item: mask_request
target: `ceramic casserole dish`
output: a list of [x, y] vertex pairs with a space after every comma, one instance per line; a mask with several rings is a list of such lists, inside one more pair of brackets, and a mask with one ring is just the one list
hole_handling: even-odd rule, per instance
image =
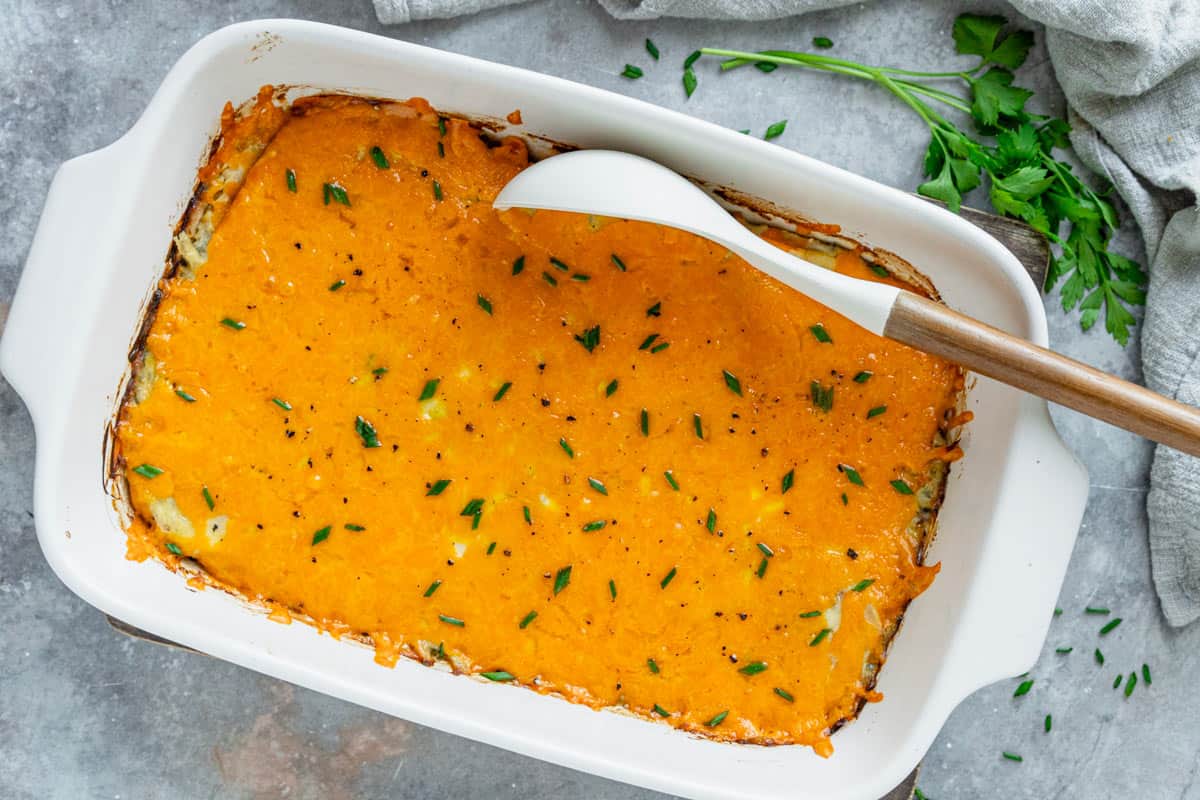
[[825, 760], [801, 746], [765, 747], [717, 743], [621, 714], [595, 711], [521, 689], [469, 680], [404, 659], [392, 670], [374, 664], [371, 649], [323, 636], [307, 625], [281, 625], [222, 591], [195, 591], [159, 563], [126, 560], [125, 532], [105, 478], [107, 435], [129, 367], [128, 354], [225, 101], [251, 98], [264, 83], [401, 99], [419, 95], [450, 114], [499, 119], [520, 108], [526, 132], [554, 141], [637, 152], [703, 181], [765, 200], [809, 219], [840, 225], [844, 234], [903, 256], [931, 279], [948, 305], [1045, 346], [1048, 333], [1040, 296], [1014, 256], [988, 235], [941, 208], [765, 142], [638, 101], [546, 76], [344, 29], [299, 21], [275, 20], [231, 25], [201, 40], [176, 63], [136, 126], [113, 145], [65, 163], [54, 180], [0, 346], [0, 369], [26, 402], [36, 428], [35, 516], [40, 545], [54, 570], [73, 591], [101, 610], [144, 630], [261, 672], [413, 721], [595, 774], [689, 797], [877, 798], [898, 783], [922, 757], [957, 702], [989, 682], [1021, 673], [1034, 663], [1046, 634], [1086, 501], [1088, 477], [1057, 436], [1044, 402], [980, 377], [972, 382], [966, 407], [976, 415], [961, 441], [965, 456], [953, 466], [928, 563], [942, 563], [939, 579], [910, 606], [876, 687], [885, 696], [834, 736], [835, 755]]

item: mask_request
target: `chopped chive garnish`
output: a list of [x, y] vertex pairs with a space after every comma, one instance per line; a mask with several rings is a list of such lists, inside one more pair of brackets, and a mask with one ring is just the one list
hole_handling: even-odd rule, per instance
[[863, 579], [851, 587], [851, 591], [858, 592], [862, 592], [874, 583], [876, 579]]
[[480, 673], [481, 675], [491, 681], [500, 682], [506, 682], [515, 680], [515, 676], [506, 671], [491, 671]]
[[869, 263], [868, 266], [874, 274], [880, 277], [887, 278], [891, 277], [891, 273], [886, 268], [879, 264], [875, 263]]
[[559, 439], [559, 444], [562, 449], [572, 460], [575, 456], [574, 450], [564, 437]]
[[619, 256], [614, 253], [609, 256], [612, 262], [620, 271], [625, 272], [627, 271], [627, 267], [623, 261]]
[[823, 611], [815, 610], [810, 611], [799, 614], [799, 618], [814, 618], [822, 615]]
[[682, 82], [685, 89], [686, 96], [690, 98], [696, 89], [698, 84], [698, 80], [693, 69], [689, 67], [685, 69], [682, 75]]
[[1051, 731], [1052, 727], [1052, 717], [1050, 714], [1046, 714], [1044, 721], [1044, 730], [1047, 734]]
[[702, 420], [700, 413], [694, 413], [693, 416], [694, 429], [696, 437], [702, 440], [704, 439]]
[[1120, 686], [1123, 679], [1123, 674], [1118, 673], [1113, 682], [1112, 687], [1114, 690]]
[[781, 483], [781, 495], [786, 493], [794, 486], [794, 469], [787, 472], [783, 477]]
[[429, 379], [425, 384], [418, 398], [419, 403], [432, 399], [435, 395], [441, 378]]
[[330, 526], [326, 526], [314, 532], [311, 543], [314, 546], [326, 540], [331, 533], [332, 527]]
[[246, 326], [244, 322], [227, 317], [221, 319], [220, 324], [237, 331], [243, 330]]
[[585, 532], [592, 532], [603, 529], [607, 524], [607, 520], [601, 519], [597, 520], [594, 520], [587, 523], [582, 526], [582, 530]]
[[648, 436], [649, 432], [649, 421], [648, 412], [644, 407], [640, 414], [640, 424], [641, 430], [644, 436]]
[[618, 379], [614, 379], [609, 382], [605, 388], [605, 396], [610, 397], [617, 391], [619, 384]]
[[532, 525], [532, 521], [530, 508], [527, 506], [523, 506], [523, 516], [527, 524]]
[[1124, 688], [1124, 695], [1127, 699], [1131, 695], [1137, 683], [1137, 676], [1136, 672], [1131, 672], [1129, 675]]
[[764, 140], [770, 140], [779, 136], [784, 132], [787, 124], [787, 120], [782, 120], [768, 126], [764, 135]]
[[775, 694], [779, 696], [786, 701], [790, 703], [794, 703], [794, 698], [792, 694], [781, 688], [777, 687], [773, 689]]
[[729, 712], [728, 710], [721, 711], [704, 724], [708, 727], [716, 727], [726, 718]]
[[890, 484], [896, 492], [902, 495], [913, 495], [914, 493], [911, 487], [904, 481], [899, 479], [890, 480]]
[[768, 559], [765, 557], [761, 559], [756, 572], [757, 577], [760, 579], [764, 578], [769, 565]]
[[1013, 697], [1019, 697], [1023, 696], [1029, 692], [1033, 685], [1034, 681], [1032, 679], [1021, 682], [1014, 692]]
[[348, 207], [351, 205], [347, 193], [344, 188], [333, 182], [324, 184], [325, 200], [326, 206], [332, 200]]
[[493, 541], [489, 543], [485, 553], [489, 556], [493, 554], [497, 546], [497, 542]]
[[860, 475], [855, 468], [845, 464], [840, 464], [838, 467], [839, 471], [843, 472], [851, 483], [862, 487], [866, 485]]
[[473, 498], [466, 504], [460, 513], [460, 516], [472, 516], [481, 513], [484, 501], [482, 498]]
[[653, 711], [660, 716], [665, 718], [670, 716], [670, 713], [666, 710], [659, 704], [655, 703], [653, 706]]
[[432, 188], [434, 197], [436, 201], [443, 201], [443, 193], [441, 185], [439, 181], [435, 180], [432, 183]]
[[614, 580], [610, 578], [609, 585], [609, 589], [611, 598], [615, 601], [617, 594], [617, 588]]
[[1105, 661], [1104, 657], [1101, 651], [1097, 648], [1094, 652], [1094, 658], [1098, 665], [1104, 665]]
[[756, 545], [758, 549], [762, 552], [764, 556], [769, 557], [773, 557], [774, 553], [773, 549], [769, 547], [769, 546], [762, 542], [757, 542]]
[[843, 492], [842, 494], [841, 492], [841, 500], [844, 506], [848, 506], [848, 498], [847, 494]]
[[649, 349], [658, 337], [659, 333], [653, 333], [648, 335], [639, 346], [638, 350], [644, 350]]
[[654, 304], [647, 309], [646, 314], [647, 317], [661, 317], [661, 301]]
[[360, 525], [351, 523], [348, 523], [343, 526], [346, 530], [354, 532], [361, 532], [366, 530], [365, 526]]
[[888, 410], [886, 405], [882, 405], [880, 406], [874, 407], [868, 410], [867, 415], [866, 414], [867, 419], [871, 419], [884, 413]]
[[650, 349], [650, 354], [656, 354], [668, 348], [671, 345], [667, 342], [661, 342]]
[[660, 56], [659, 50], [655, 44], [651, 39], [647, 38], [645, 41], [645, 48], [652, 58], [658, 60]]
[[666, 480], [673, 490], [677, 492], [680, 490], [679, 485], [673, 474], [674, 473], [670, 470], [664, 472], [664, 476]]
[[717, 515], [714, 509], [710, 508], [707, 514], [705, 525], [709, 532], [711, 533], [715, 532], [717, 521]]
[[438, 121], [438, 125], [439, 135], [443, 137], [447, 134], [446, 118], [439, 116]]
[[630, 79], [637, 79], [642, 77], [644, 73], [642, 69], [631, 64], [626, 64], [620, 75]]
[[1009, 752], [1005, 751], [1001, 753], [1004, 759], [1016, 762], [1022, 762], [1023, 760], [1022, 756]]
[[677, 574], [677, 568], [673, 566], [660, 582], [660, 587], [664, 589], [668, 586]]
[[289, 191], [293, 193], [297, 192], [296, 174], [293, 169], [288, 168], [285, 173], [286, 177], [286, 184]]
[[465, 627], [465, 623], [463, 620], [453, 617], [441, 614], [438, 614], [439, 620], [447, 624], [459, 627]]
[[372, 370], [372, 374], [376, 376], [376, 377], [380, 377], [384, 375], [389, 371], [387, 367], [379, 367]]
[[754, 67], [765, 73], [773, 72], [778, 66], [777, 64], [769, 62], [756, 62]]
[[1073, 651], [1073, 647], [1061, 647], [1056, 649], [1055, 653], [1062, 654], [1067, 654]]
[[554, 276], [547, 272], [543, 271], [542, 274], [543, 279], [552, 286], [557, 286], [557, 281]]
[[471, 530], [475, 530], [478, 529], [481, 519], [481, 512], [477, 512], [472, 518]]
[[328, 287], [329, 291], [333, 292], [337, 291], [346, 285], [346, 281], [339, 279], [333, 283]]
[[132, 469], [132, 471], [148, 479], [152, 479], [162, 474], [165, 471], [149, 463], [144, 463]]
[[196, 398], [185, 390], [177, 388], [175, 391], [176, 395], [188, 403], [192, 403], [196, 401]]
[[511, 272], [513, 276], [519, 275], [525, 268], [525, 256], [523, 254], [513, 261]]
[[734, 374], [727, 370], [722, 370], [723, 379], [726, 385], [731, 391], [739, 396], [742, 396], [742, 388], [739, 380]]
[[1099, 632], [1100, 635], [1106, 635], [1121, 624], [1122, 618], [1117, 617], [1113, 619], [1101, 628]]
[[290, 411], [294, 409], [291, 404], [285, 400], [278, 397], [274, 397], [271, 402], [278, 406], [280, 408], [286, 411]]
[[211, 510], [215, 510], [215, 501], [207, 486], [203, 486], [201, 494], [208, 508]]
[[182, 555], [183, 551], [178, 545], [172, 542], [167, 542], [165, 546], [168, 551], [175, 555]]
[[361, 416], [357, 416], [355, 423], [355, 429], [362, 440], [364, 448], [376, 448], [381, 447], [381, 443], [378, 438], [376, 430], [371, 423]]
[[565, 272], [569, 272], [571, 269], [569, 265], [554, 256], [549, 256], [549, 263], [558, 270]]
[[824, 628], [818, 632], [814, 638], [810, 642], [810, 646], [816, 646], [822, 642], [832, 631], [830, 628]]
[[873, 376], [873, 372], [864, 370], [857, 373], [853, 378], [854, 382], [862, 384], [868, 381]]
[[834, 398], [834, 386], [822, 387], [819, 382], [814, 380], [810, 385], [810, 395], [813, 406], [827, 413], [832, 409]]
[[430, 486], [426, 493], [426, 496], [438, 496], [451, 484], [452, 480], [450, 479], [439, 479]]
[[522, 619], [519, 624], [519, 629], [525, 629], [538, 615], [538, 611], [529, 611]]
[[442, 583], [440, 580], [434, 580], [428, 587], [424, 592], [423, 596], [427, 598], [432, 596], [438, 589]]
[[1144, 683], [1148, 686], [1150, 686], [1152, 682], [1151, 679], [1151, 674], [1149, 668], [1147, 664], [1143, 664], [1142, 669], [1142, 675]]
[[827, 37], [822, 36], [818, 36], [813, 38], [812, 42], [815, 47], [826, 49], [833, 47], [833, 41]]
[[493, 397], [494, 402], [501, 400], [512, 386], [512, 382], [505, 382], [496, 392]]
[[376, 146], [371, 149], [371, 155], [374, 162], [379, 169], [388, 169], [390, 165], [384, 153], [380, 147]]
[[574, 336], [575, 340], [579, 342], [590, 354], [600, 342], [600, 326], [596, 325], [585, 330], [582, 334], [578, 334]]
[[571, 275], [571, 279], [578, 282], [585, 282], [590, 281], [590, 275], [583, 273], [575, 273]]
[[810, 330], [819, 343], [832, 343], [833, 340], [821, 323], [810, 326]]
[[700, 58], [702, 54], [699, 50], [695, 50], [688, 56], [683, 63], [683, 68], [687, 69], [693, 66], [696, 61]]
[[1111, 613], [1110, 609], [1106, 608], [1096, 607], [1085, 607], [1085, 614], [1102, 615], [1107, 615]]
[[647, 659], [647, 664], [649, 671], [653, 674], [660, 674], [660, 669], [656, 662], [653, 658]]
[[591, 488], [603, 495], [608, 495], [608, 491], [604, 483], [593, 477], [588, 477], [588, 483]]
[[1061, 616], [1063, 612], [1063, 608], [1057, 607], [1054, 611], [1054, 616]]
[[570, 581], [572, 566], [568, 565], [558, 570], [555, 577], [553, 588], [553, 594], [557, 595], [567, 587]]
[[491, 301], [481, 294], [477, 294], [477, 303], [481, 309], [490, 315], [493, 315], [493, 307]]
[[439, 158], [445, 158], [445, 151], [443, 143], [440, 140], [437, 144], [437, 150]]
[[767, 670], [767, 664], [760, 661], [755, 661], [747, 664], [738, 670], [741, 673], [747, 675], [755, 675]]

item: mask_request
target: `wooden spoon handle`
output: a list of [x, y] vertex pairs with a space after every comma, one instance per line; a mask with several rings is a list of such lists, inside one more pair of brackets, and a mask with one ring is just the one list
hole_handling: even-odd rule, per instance
[[1200, 409], [1178, 402], [1011, 335], [910, 292], [899, 293], [884, 328], [884, 335], [926, 352], [946, 358], [969, 369], [1190, 454], [1200, 457]]

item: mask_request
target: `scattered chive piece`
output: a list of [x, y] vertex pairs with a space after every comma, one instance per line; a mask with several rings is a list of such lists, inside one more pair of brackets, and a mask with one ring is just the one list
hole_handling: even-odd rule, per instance
[[1061, 654], [1067, 654], [1073, 651], [1073, 647], [1067, 647], [1063, 648], [1056, 648], [1056, 653]]
[[575, 273], [571, 275], [571, 279], [578, 282], [585, 282], [590, 281], [590, 276], [584, 273]]
[[1019, 762], [1023, 762], [1023, 758], [1019, 755], [1005, 751], [1001, 753], [1004, 758], [1011, 761]]
[[326, 540], [329, 536], [331, 532], [331, 526], [326, 526], [314, 532], [311, 543], [314, 546]]
[[876, 579], [863, 579], [851, 587], [851, 591], [860, 593], [866, 589], [874, 583]]
[[325, 195], [325, 202], [327, 205], [330, 199], [345, 206], [350, 207], [351, 204], [349, 200], [348, 195], [344, 188], [335, 183], [324, 183]]
[[777, 64], [769, 62], [756, 62], [755, 65], [759, 70], [765, 73], [773, 72], [778, 66]]
[[914, 787], [912, 800], [930, 800], [918, 787]]
[[601, 494], [607, 496], [608, 492], [606, 487], [602, 481], [589, 476], [588, 481], [589, 486]]
[[542, 274], [543, 279], [552, 286], [557, 286], [557, 281], [554, 276], [547, 272], [543, 271]]
[[452, 483], [451, 479], [438, 479], [427, 491], [425, 496], [438, 496]]
[[437, 144], [437, 150], [439, 158], [445, 158], [445, 151], [443, 143], [440, 140]]
[[1052, 727], [1052, 718], [1050, 714], [1046, 714], [1044, 721], [1044, 730], [1047, 734], [1051, 731]]
[[617, 590], [615, 580], [610, 579], [609, 584], [609, 589], [611, 598], [615, 601], [617, 594]]
[[183, 554], [182, 549], [176, 544], [172, 542], [167, 542], [165, 546], [166, 546], [167, 550], [173, 554], [178, 556]]
[[832, 631], [830, 628], [823, 628], [810, 642], [810, 646], [816, 646], [822, 642]]
[[1151, 679], [1151, 674], [1149, 668], [1147, 664], [1143, 664], [1142, 669], [1142, 675], [1144, 683], [1148, 686], [1150, 686], [1152, 682]]
[[465, 627], [465, 623], [463, 620], [453, 617], [441, 614], [437, 615], [441, 621], [447, 624], [459, 627]]
[[1123, 679], [1123, 675], [1119, 673], [1115, 678], [1111, 688], [1115, 689], [1119, 687]]
[[502, 399], [512, 386], [512, 382], [505, 382], [497, 391], [493, 397], [493, 401], [497, 402]]
[[280, 408], [286, 411], [291, 411], [293, 408], [291, 404], [285, 400], [277, 397], [273, 397], [271, 402], [278, 406]]
[[660, 669], [656, 662], [653, 658], [647, 659], [647, 664], [649, 671], [653, 674], [660, 674]]
[[519, 626], [520, 629], [525, 629], [538, 615], [538, 611], [531, 611], [520, 621]]
[[653, 706], [653, 712], [665, 718], [670, 716], [670, 713], [664, 709], [661, 705], [655, 703]]
[[175, 394], [186, 402], [191, 403], [196, 401], [196, 398], [194, 396], [182, 389], [176, 389]]
[[474, 530], [478, 529], [481, 519], [481, 512], [477, 512], [477, 513], [473, 515], [472, 520], [471, 529]]
[[424, 593], [423, 596], [427, 598], [432, 596], [435, 593], [442, 583], [440, 580], [434, 580], [428, 587]]
[[567, 587], [570, 581], [572, 566], [568, 565], [558, 570], [556, 574], [553, 589], [554, 595], [557, 595]]
[[482, 498], [473, 498], [466, 504], [460, 513], [460, 516], [472, 516], [481, 513], [484, 501]]
[[680, 490], [679, 485], [674, 476], [672, 470], [664, 471], [664, 476], [666, 480], [673, 490], [677, 492]]
[[677, 574], [677, 568], [673, 566], [660, 582], [660, 587], [664, 589], [667, 587]]
[[880, 406], [874, 407], [868, 410], [867, 415], [866, 414], [867, 419], [871, 419], [884, 413], [888, 410], [886, 405], [882, 405]]
[[647, 309], [646, 314], [647, 317], [661, 317], [661, 301], [654, 304]]
[[834, 397], [834, 385], [827, 388], [821, 386], [819, 382], [815, 380], [810, 383], [810, 395], [813, 406], [827, 413], [832, 409]]
[[755, 544], [759, 550], [767, 557], [773, 557], [774, 551], [769, 546], [762, 542], [759, 542]]
[[244, 322], [227, 317], [225, 317], [219, 323], [223, 325], [237, 331], [243, 330], [246, 326]]
[[862, 384], [868, 381], [873, 376], [873, 372], [864, 370], [857, 373], [853, 378], [854, 382]]
[[640, 416], [640, 424], [641, 430], [644, 436], [648, 436], [649, 430], [649, 422], [648, 411], [644, 408], [642, 408]]
[[708, 530], [711, 533], [715, 532], [717, 521], [717, 515], [714, 509], [710, 508], [707, 515], [705, 525]]
[[659, 61], [660, 54], [658, 49], [654, 42], [648, 38], [645, 41], [645, 48], [652, 58]]
[[1094, 652], [1095, 661], [1096, 661], [1098, 665], [1104, 665], [1105, 661], [1104, 657], [1101, 651], [1097, 648]]
[[1063, 612], [1062, 608], [1059, 607], [1054, 609], [1054, 616], [1061, 616]]
[[690, 98], [696, 89], [698, 84], [697, 78], [691, 67], [684, 70], [682, 77], [682, 82], [685, 89], [686, 96]]
[[296, 174], [293, 169], [288, 168], [286, 171], [286, 184], [289, 191], [293, 193], [297, 192]]
[[722, 370], [722, 374], [726, 385], [731, 391], [739, 396], [742, 396], [742, 388], [739, 380], [734, 374], [727, 370]]
[[832, 343], [833, 341], [828, 333], [821, 323], [810, 326], [810, 330], [819, 343]]
[[436, 201], [442, 201], [444, 196], [443, 193], [442, 188], [439, 181], [435, 180], [432, 183], [433, 194]]
[[777, 687], [772, 691], [786, 701], [790, 703], [794, 703], [794, 697], [788, 692], [781, 688]]
[[865, 483], [855, 468], [845, 464], [842, 464], [837, 468], [845, 474], [850, 482], [861, 487], [865, 487]]
[[666, 349], [670, 346], [668, 342], [661, 342], [650, 349], [651, 354], [656, 354]]
[[813, 38], [812, 42], [815, 47], [826, 49], [834, 47], [832, 40], [827, 37], [822, 36], [818, 36]]
[[818, 610], [814, 610], [812, 611], [806, 612], [799, 614], [799, 618], [812, 618], [817, 617], [822, 615], [822, 612]]
[[492, 555], [496, 548], [497, 542], [494, 541], [490, 542], [486, 551], [486, 555]]
[[728, 710], [724, 710], [713, 717], [704, 724], [708, 727], [715, 727], [721, 723], [727, 716], [729, 712]]
[[759, 579], [763, 579], [768, 568], [768, 559], [765, 557], [760, 560], [760, 563], [756, 571], [756, 574]]
[[627, 267], [623, 261], [616, 253], [609, 255], [612, 262], [620, 271], [625, 272], [627, 271]]
[[564, 262], [553, 256], [549, 256], [549, 263], [557, 269], [564, 272], [569, 272], [571, 268]]
[[592, 532], [603, 529], [607, 524], [607, 520], [602, 519], [591, 521], [583, 525], [582, 530], [585, 532]]
[[532, 525], [531, 513], [528, 506], [523, 506], [523, 515], [525, 520], [527, 524]]
[[1085, 607], [1085, 614], [1102, 615], [1107, 615], [1111, 613], [1110, 609], [1106, 608], [1094, 607]]
[[144, 463], [132, 469], [132, 471], [148, 479], [152, 479], [162, 474], [165, 471], [149, 463]]
[[574, 450], [570, 445], [565, 438], [560, 438], [559, 445], [568, 456], [573, 459], [575, 456]]
[[605, 388], [605, 396], [610, 397], [617, 391], [619, 383], [617, 379], [613, 379]]
[[896, 492], [902, 495], [913, 495], [914, 493], [912, 489], [905, 481], [898, 479], [890, 481], [890, 484]]
[[333, 283], [328, 287], [330, 292], [335, 292], [346, 285], [346, 280], [339, 279]]
[[385, 155], [380, 147], [376, 146], [371, 149], [371, 156], [377, 166], [381, 169], [388, 169], [390, 165]]
[[446, 122], [445, 118], [439, 116], [438, 121], [438, 125], [439, 135], [443, 137], [446, 135], [447, 131]]
[[211, 510], [215, 510], [215, 502], [211, 493], [207, 486], [204, 486], [201, 493], [204, 500], [205, 500], [207, 507]]
[[1021, 697], [1028, 693], [1032, 687], [1034, 681], [1031, 679], [1021, 682], [1014, 692], [1013, 697]]
[[648, 350], [658, 337], [659, 333], [653, 333], [648, 335], [639, 346], [638, 350]]
[[477, 294], [477, 303], [481, 309], [490, 315], [493, 315], [493, 307], [491, 301], [481, 294]]
[[630, 79], [637, 79], [642, 77], [644, 73], [642, 69], [636, 66], [630, 64], [626, 64], [620, 75]]
[[699, 50], [695, 50], [685, 60], [683, 63], [683, 68], [686, 69], [690, 68], [700, 58], [702, 54]]
[[356, 532], [360, 532], [366, 530], [365, 526], [360, 525], [351, 523], [346, 523], [348, 524], [344, 524], [344, 528], [349, 531]]
[[1131, 672], [1129, 675], [1124, 688], [1124, 695], [1127, 699], [1131, 695], [1137, 683], [1137, 676], [1136, 672]]
[[783, 477], [781, 483], [781, 494], [785, 494], [794, 486], [794, 469], [787, 472]]
[[389, 371], [387, 367], [379, 367], [372, 370], [372, 374], [378, 377], [385, 375]]
[[525, 269], [525, 256], [521, 254], [513, 263], [511, 273], [514, 276], [518, 275]]
[[585, 330], [582, 334], [578, 334], [574, 336], [575, 340], [579, 342], [590, 354], [600, 342], [600, 326], [596, 325]]
[[741, 673], [747, 675], [756, 675], [768, 669], [766, 663], [759, 661], [755, 661], [747, 664], [738, 670]]
[[418, 402], [423, 402], [433, 398], [436, 393], [441, 378], [429, 379], [425, 384], [418, 398]]
[[1106, 635], [1121, 624], [1122, 618], [1117, 617], [1113, 619], [1101, 628], [1099, 632], [1100, 635]]
[[751, 133], [750, 129], [742, 129], [738, 131], [738, 132], [744, 135], [748, 135]]
[[848, 506], [848, 498], [847, 494], [843, 492], [841, 495], [841, 500], [844, 506]]
[[702, 440], [704, 439], [701, 414], [695, 412], [693, 416], [694, 429], [696, 437]]
[[779, 136], [784, 132], [787, 123], [786, 119], [781, 121], [774, 123], [767, 128], [764, 137], [765, 140], [770, 140]]
[[480, 673], [481, 675], [491, 681], [498, 682], [505, 682], [515, 680], [516, 677], [506, 671], [491, 671]]

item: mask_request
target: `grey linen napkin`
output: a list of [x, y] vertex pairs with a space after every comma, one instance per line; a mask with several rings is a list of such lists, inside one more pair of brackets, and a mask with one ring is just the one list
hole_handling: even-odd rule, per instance
[[[1142, 337], [1143, 368], [1147, 387], [1186, 403], [1200, 406], [1200, 209], [1196, 204], [1200, 186], [1200, 3], [1167, 0], [1011, 0], [1019, 12], [1046, 25], [1047, 49], [1068, 103], [1074, 150], [1087, 167], [1111, 181], [1130, 209], [1142, 232], [1151, 276]], [[1152, 571], [1164, 614], [1170, 625], [1181, 626], [1200, 618], [1200, 461], [1162, 445], [1156, 447], [1147, 502]], [[848, 4], [853, 0], [597, 0], [609, 13], [620, 19], [651, 19], [665, 16], [736, 19], [771, 19]], [[436, 17], [451, 17], [514, 3], [522, 0], [374, 0], [378, 16], [384, 24]]]

